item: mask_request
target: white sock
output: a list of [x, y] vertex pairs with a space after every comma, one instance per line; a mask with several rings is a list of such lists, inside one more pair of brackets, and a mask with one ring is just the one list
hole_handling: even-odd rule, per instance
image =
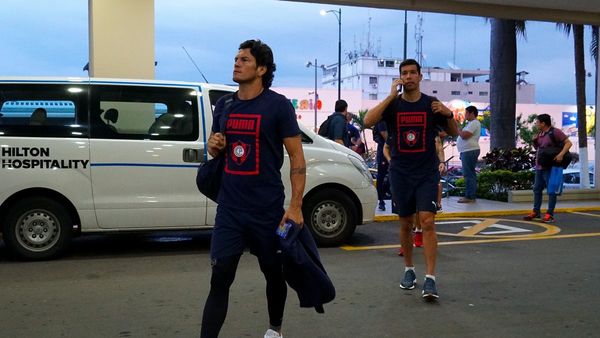
[[405, 267], [405, 272], [410, 270], [414, 271], [415, 270], [414, 266], [412, 267]]
[[416, 233], [421, 233], [422, 231], [422, 229], [418, 228], [417, 228], [413, 231]]
[[425, 274], [425, 278], [429, 278], [433, 280], [434, 281], [435, 281], [435, 277], [436, 276], [432, 275], [427, 274], [426, 276]]

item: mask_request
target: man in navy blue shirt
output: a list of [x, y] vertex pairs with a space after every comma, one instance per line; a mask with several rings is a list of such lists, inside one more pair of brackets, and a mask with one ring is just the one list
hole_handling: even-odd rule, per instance
[[[302, 198], [305, 184], [306, 168], [299, 129], [294, 109], [287, 98], [269, 89], [276, 69], [271, 48], [259, 40], [248, 40], [241, 44], [234, 63], [233, 80], [240, 85], [230, 105], [226, 105], [224, 97], [216, 103], [211, 135], [208, 141], [208, 151], [212, 157], [227, 156], [218, 201], [217, 213], [211, 243], [212, 272], [210, 292], [206, 301], [202, 321], [201, 338], [217, 337], [226, 317], [230, 287], [233, 282], [240, 257], [247, 245], [251, 252], [258, 257], [260, 268], [266, 278], [266, 291], [270, 326], [264, 337], [281, 337], [281, 329], [287, 292], [287, 288], [282, 271], [282, 259], [279, 251], [276, 228], [288, 220], [303, 225]], [[283, 147], [287, 150], [290, 159], [291, 201], [289, 207], [284, 210], [284, 189], [280, 172], [284, 159]]]
[[348, 103], [344, 100], [337, 100], [335, 104], [335, 112], [327, 118], [331, 119], [328, 125], [328, 132], [327, 137], [332, 140], [342, 145], [347, 146], [348, 141], [347, 130], [348, 130], [347, 123], [347, 119], [348, 111], [347, 113]]
[[416, 277], [412, 253], [413, 244], [412, 229], [413, 214], [417, 211], [423, 232], [424, 249], [426, 261], [426, 272], [422, 294], [424, 299], [438, 299], [438, 294], [435, 282], [435, 267], [437, 252], [437, 236], [435, 230], [435, 216], [437, 209], [436, 205], [439, 177], [439, 160], [436, 152], [435, 139], [440, 127], [447, 130], [448, 134], [454, 136], [458, 134], [458, 127], [451, 111], [436, 99], [420, 92], [421, 68], [417, 61], [408, 58], [400, 64], [400, 78], [392, 82], [391, 93], [381, 102], [367, 112], [364, 121], [367, 129], [382, 120], [386, 122], [391, 147], [390, 176], [392, 197], [395, 207], [393, 211], [399, 215], [401, 245], [404, 250], [405, 272], [399, 287], [410, 290], [415, 288]]

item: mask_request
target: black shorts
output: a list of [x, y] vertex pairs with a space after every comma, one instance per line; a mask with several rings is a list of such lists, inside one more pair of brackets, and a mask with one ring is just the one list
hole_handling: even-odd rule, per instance
[[245, 248], [249, 247], [251, 253], [267, 264], [275, 262], [278, 258], [277, 253], [279, 249], [279, 242], [275, 231], [283, 217], [284, 211], [282, 207], [271, 210], [249, 211], [229, 208], [219, 205], [217, 208], [217, 213], [211, 241], [211, 259], [217, 259], [242, 254]]
[[402, 217], [407, 217], [419, 211], [427, 211], [436, 213], [437, 209], [437, 205], [438, 185], [440, 178], [439, 172], [437, 170], [428, 176], [421, 176], [401, 174], [397, 172], [390, 172], [390, 187], [392, 195], [392, 211]]

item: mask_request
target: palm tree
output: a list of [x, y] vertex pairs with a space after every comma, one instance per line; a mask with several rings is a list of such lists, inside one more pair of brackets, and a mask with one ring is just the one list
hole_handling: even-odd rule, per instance
[[[582, 164], [580, 167], [581, 188], [589, 188], [588, 160], [587, 151], [587, 131], [585, 105], [586, 105], [585, 80], [586, 76], [585, 67], [584, 42], [584, 25], [574, 25], [562, 23], [556, 25], [565, 32], [568, 37], [573, 29], [574, 47], [576, 94], [577, 115], [578, 135], [579, 157]], [[592, 44], [592, 51], [594, 46]], [[597, 42], [596, 49], [597, 51]]]
[[517, 45], [516, 40], [517, 34], [522, 34], [525, 38], [525, 21], [509, 20], [490, 18], [491, 30], [490, 53], [490, 107], [491, 113], [490, 144], [491, 148], [514, 149], [516, 144], [515, 118], [516, 110], [516, 80], [515, 82], [517, 59]]

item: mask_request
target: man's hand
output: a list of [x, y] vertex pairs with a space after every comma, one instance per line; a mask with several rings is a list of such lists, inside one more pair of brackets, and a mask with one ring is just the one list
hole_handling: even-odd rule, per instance
[[403, 80], [399, 78], [392, 82], [391, 91], [389, 96], [394, 97], [394, 98], [399, 95], [401, 91], [398, 86], [402, 86], [403, 84]]
[[220, 133], [212, 133], [208, 141], [208, 152], [212, 157], [216, 157], [217, 156], [225, 149], [226, 143], [226, 139], [224, 134]]
[[304, 226], [304, 221], [302, 212], [301, 208], [294, 207], [290, 206], [285, 212], [279, 225], [282, 226], [287, 220], [291, 220], [295, 223], [301, 228]]
[[439, 171], [441, 175], [445, 175], [446, 173], [446, 166], [444, 162], [440, 162], [438, 168]]
[[431, 105], [432, 110], [435, 114], [436, 113], [440, 114], [448, 118], [452, 117], [452, 111], [443, 104], [442, 102], [438, 101], [433, 101]]

